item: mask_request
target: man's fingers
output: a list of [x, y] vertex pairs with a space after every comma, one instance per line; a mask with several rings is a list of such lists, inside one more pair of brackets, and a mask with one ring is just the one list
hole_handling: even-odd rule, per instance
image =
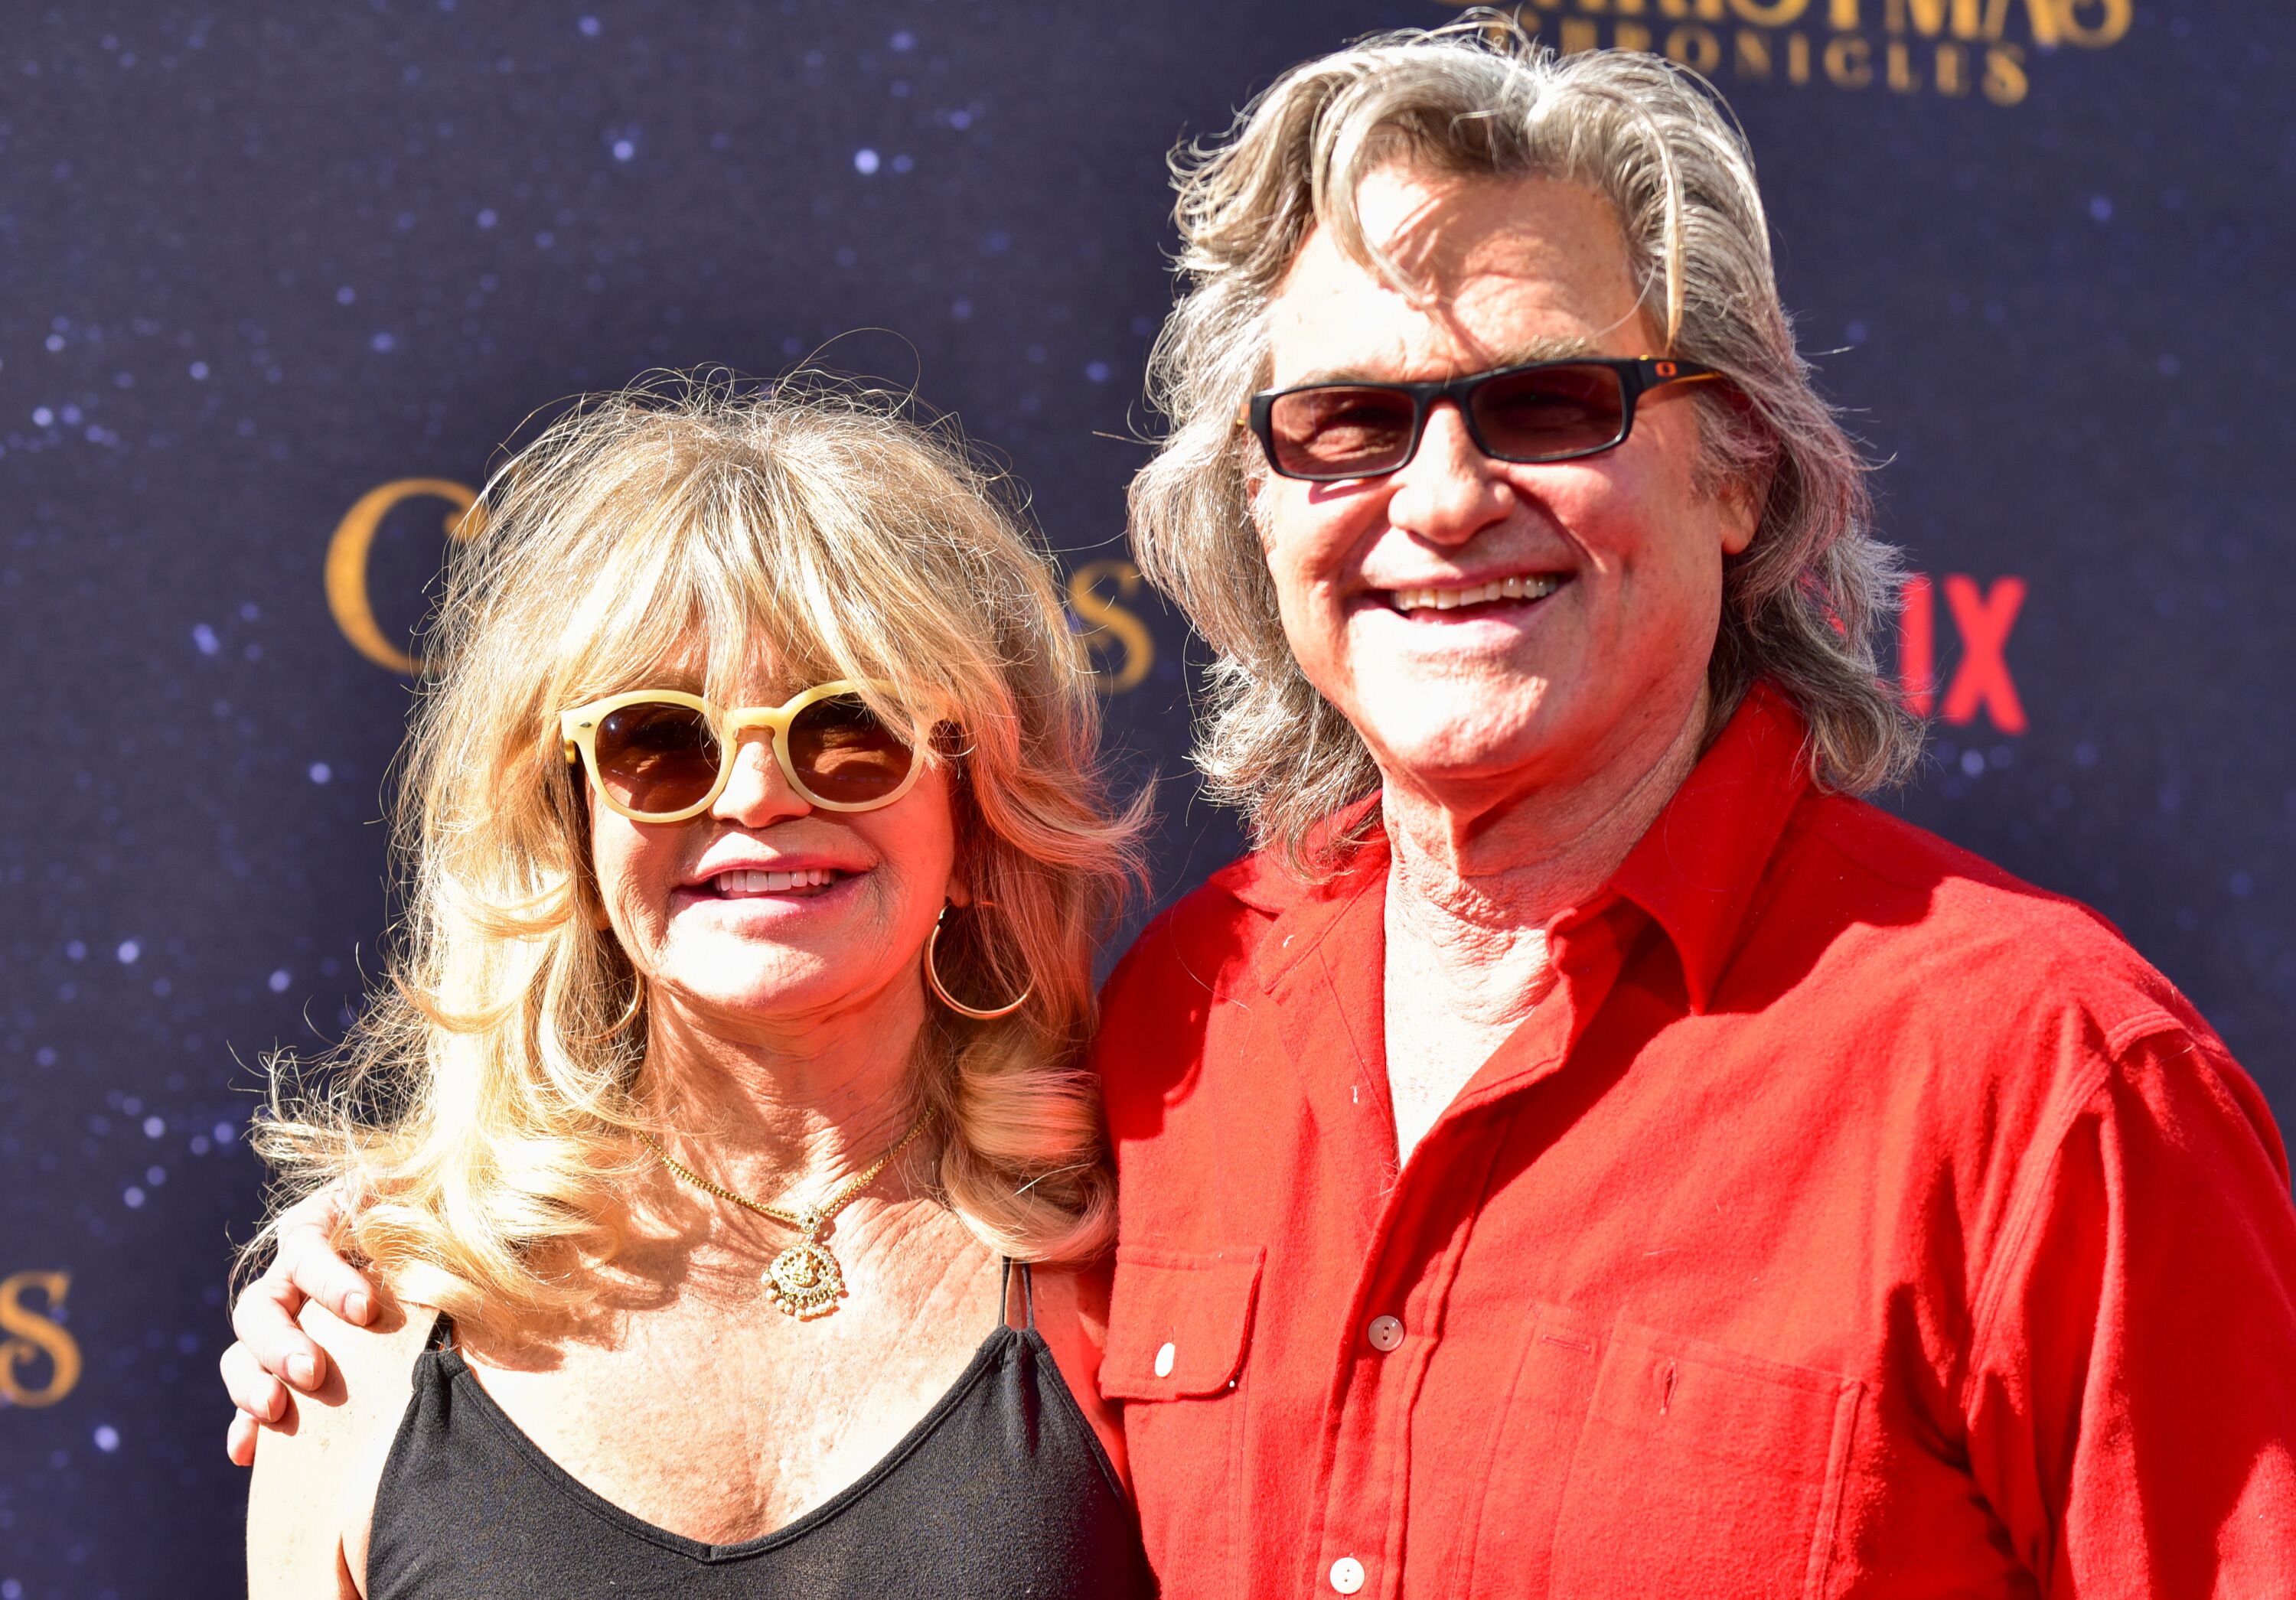
[[233, 1464], [242, 1467], [251, 1467], [254, 1462], [259, 1430], [255, 1421], [243, 1411], [234, 1411], [228, 1427], [226, 1438], [226, 1453]]
[[264, 1371], [307, 1391], [315, 1391], [325, 1375], [325, 1357], [320, 1347], [299, 1329], [294, 1317], [305, 1297], [283, 1275], [280, 1264], [276, 1262], [242, 1294], [233, 1310], [233, 1327], [248, 1357]]
[[331, 1243], [340, 1213], [338, 1194], [331, 1188], [300, 1201], [279, 1218], [278, 1250], [269, 1268], [242, 1295], [232, 1310], [232, 1325], [241, 1344], [226, 1356], [225, 1381], [240, 1407], [265, 1420], [275, 1420], [289, 1399], [236, 1369], [246, 1364], [306, 1392], [315, 1392], [326, 1379], [326, 1358], [322, 1349], [298, 1326], [296, 1319], [307, 1299], [316, 1301], [346, 1322], [364, 1326], [374, 1314], [375, 1294], [368, 1280], [337, 1256]]
[[332, 1226], [311, 1222], [282, 1233], [279, 1252], [273, 1271], [283, 1273], [297, 1290], [353, 1325], [365, 1325], [373, 1314], [375, 1295], [372, 1284], [359, 1272], [343, 1260], [332, 1245]]
[[282, 1419], [288, 1401], [287, 1392], [276, 1377], [263, 1369], [253, 1352], [244, 1343], [234, 1343], [224, 1352], [218, 1366], [226, 1390], [235, 1407], [250, 1422], [275, 1423]]

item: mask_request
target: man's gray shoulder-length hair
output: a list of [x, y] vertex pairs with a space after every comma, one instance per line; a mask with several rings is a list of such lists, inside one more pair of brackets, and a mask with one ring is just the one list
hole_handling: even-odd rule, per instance
[[1503, 21], [1382, 36], [1293, 69], [1245, 110], [1224, 142], [1175, 152], [1184, 293], [1151, 357], [1150, 389], [1170, 431], [1130, 488], [1131, 533], [1144, 573], [1180, 605], [1217, 653], [1197, 759], [1216, 795], [1246, 810], [1257, 838], [1306, 872], [1328, 868], [1349, 841], [1330, 838], [1332, 816], [1377, 788], [1380, 776], [1357, 733], [1310, 685], [1289, 652], [1252, 512], [1265, 465], [1238, 413], [1267, 376], [1268, 308], [1307, 234], [1320, 226], [1366, 266], [1393, 275], [1365, 240], [1353, 206], [1360, 179], [1392, 160], [1443, 176], [1542, 176], [1587, 186], [1608, 198], [1620, 222], [1646, 310], [1674, 355], [1718, 367], [1732, 382], [1699, 389], [1702, 480], [1711, 489], [1767, 483], [1753, 543], [1726, 563], [1723, 611], [1709, 675], [1717, 730], [1758, 678], [1772, 681], [1808, 719], [1813, 775], [1828, 788], [1860, 793], [1903, 777], [1918, 756], [1921, 732], [1878, 669], [1874, 638], [1896, 612], [1897, 553], [1873, 535], [1866, 462], [1810, 380], [1778, 296], [1764, 211], [1747, 145], [1704, 81], [1652, 55], [1604, 52], [1557, 58]]

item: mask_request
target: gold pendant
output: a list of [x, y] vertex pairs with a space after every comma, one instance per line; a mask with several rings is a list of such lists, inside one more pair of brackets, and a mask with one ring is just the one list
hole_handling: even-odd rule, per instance
[[789, 1315], [808, 1319], [831, 1312], [845, 1291], [840, 1268], [827, 1249], [810, 1240], [789, 1246], [773, 1259], [761, 1279], [766, 1296]]
[[818, 1235], [828, 1220], [809, 1206], [801, 1211], [801, 1239], [775, 1256], [761, 1277], [766, 1296], [787, 1314], [805, 1320], [832, 1311], [846, 1290], [840, 1267], [832, 1253], [818, 1240]]

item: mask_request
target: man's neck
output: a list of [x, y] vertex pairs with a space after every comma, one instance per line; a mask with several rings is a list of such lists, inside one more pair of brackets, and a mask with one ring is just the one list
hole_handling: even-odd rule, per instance
[[1670, 800], [1698, 760], [1708, 717], [1703, 693], [1670, 735], [1578, 783], [1530, 788], [1496, 805], [1476, 806], [1390, 784], [1382, 804], [1391, 852], [1385, 908], [1388, 1064], [1400, 1152], [1405, 1157], [1505, 1037], [1522, 1022], [1554, 985], [1548, 939], [1555, 921], [1603, 889]]

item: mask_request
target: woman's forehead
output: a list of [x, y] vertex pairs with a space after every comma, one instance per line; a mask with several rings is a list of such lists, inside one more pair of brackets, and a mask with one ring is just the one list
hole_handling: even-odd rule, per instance
[[697, 622], [644, 661], [627, 662], [626, 669], [635, 677], [627, 687], [670, 688], [709, 695], [729, 705], [777, 704], [799, 690], [810, 686], [817, 675], [775, 641], [760, 627], [752, 627], [735, 638], [714, 638]]

